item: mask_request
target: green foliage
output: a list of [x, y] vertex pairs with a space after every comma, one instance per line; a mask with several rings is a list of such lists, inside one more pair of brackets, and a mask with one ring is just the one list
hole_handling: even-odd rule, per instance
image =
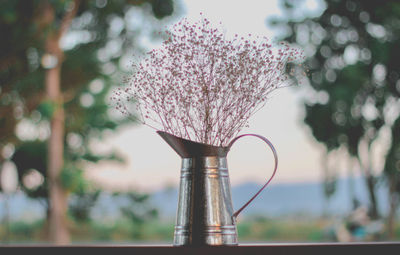
[[335, 175], [334, 177], [326, 178], [324, 181], [324, 183], [323, 188], [325, 197], [329, 199], [336, 191], [337, 182], [337, 178]]
[[55, 108], [54, 102], [48, 100], [44, 100], [38, 105], [37, 109], [38, 111], [44, 119], [51, 119], [51, 118], [53, 115]]
[[48, 194], [47, 184], [46, 180], [40, 185], [33, 190], [25, 186], [23, 181], [24, 177], [28, 174], [31, 169], [34, 169], [40, 173], [44, 177], [48, 173], [46, 172], [47, 166], [47, 146], [45, 142], [41, 141], [30, 141], [19, 145], [16, 149], [11, 159], [15, 164], [17, 168], [18, 172], [18, 176], [19, 182], [21, 187], [28, 196], [34, 198], [38, 198], [47, 200]]
[[[146, 46], [140, 43], [140, 36], [151, 35], [151, 39], [158, 39], [153, 34], [161, 28], [163, 22], [157, 20], [171, 15], [174, 10], [173, 0], [105, 1], [104, 5], [99, 1], [81, 0], [77, 14], [72, 21], [67, 34], [61, 41], [63, 56], [60, 77], [62, 96], [57, 103], [61, 104], [65, 111], [64, 160], [65, 164], [61, 176], [63, 186], [80, 197], [82, 201], [94, 201], [96, 196], [88, 198], [83, 193], [87, 191], [88, 185], [83, 176], [83, 169], [86, 162], [98, 162], [103, 160], [124, 161], [114, 150], [103, 154], [95, 153], [88, 144], [94, 139], [101, 140], [105, 132], [112, 131], [125, 124], [132, 123], [133, 118], [115, 117], [110, 110], [109, 95], [112, 88], [121, 82], [128, 63], [126, 59], [134, 53], [146, 51]], [[27, 141], [16, 135], [15, 130], [22, 120], [32, 119], [39, 131], [47, 132], [48, 122], [54, 113], [55, 105], [46, 96], [44, 84], [46, 70], [42, 64], [46, 51], [46, 41], [52, 33], [59, 30], [61, 23], [73, 1], [69, 0], [39, 1], [24, 1], [4, 0], [0, 12], [0, 73], [0, 150], [6, 145], [10, 143], [15, 145], [16, 150], [12, 159], [17, 166], [21, 186], [31, 197], [47, 199], [47, 140], [38, 137], [32, 141]], [[45, 178], [43, 183], [34, 190], [30, 190], [22, 181], [30, 169], [36, 169]], [[71, 211], [75, 218], [85, 218], [88, 210], [83, 203], [76, 203]], [[134, 18], [139, 20], [139, 24], [131, 23]], [[82, 212], [75, 207], [83, 205]], [[147, 31], [142, 31], [145, 26]]]
[[270, 242], [272, 241], [277, 242], [321, 242], [334, 241], [326, 233], [331, 223], [329, 221], [317, 220], [310, 221], [308, 220], [284, 219], [279, 218], [277, 219], [270, 219], [255, 217], [257, 218], [250, 218], [238, 223], [238, 231], [239, 239], [245, 242], [253, 242], [257, 241]]
[[[146, 47], [138, 42], [141, 27], [136, 27], [129, 24], [133, 11], [142, 16], [142, 22], [151, 24], [150, 29], [157, 30], [161, 24], [153, 21], [151, 17], [152, 14], [158, 18], [163, 18], [172, 14], [174, 4], [171, 0], [165, 1], [148, 0], [138, 1], [108, 1], [104, 7], [95, 1], [88, 1], [82, 0], [77, 15], [72, 22], [67, 42], [64, 46], [64, 55], [61, 74], [61, 82], [66, 113], [66, 135], [70, 132], [79, 132], [88, 136], [87, 142], [92, 136], [96, 136], [106, 130], [114, 130], [121, 124], [128, 123], [126, 119], [116, 120], [109, 115], [108, 94], [113, 84], [119, 83], [121, 73], [127, 63], [119, 61], [127, 54], [137, 51], [143, 51]], [[0, 146], [4, 146], [13, 136], [13, 131], [21, 117], [29, 118], [31, 112], [37, 109], [44, 121], [52, 115], [54, 108], [51, 103], [44, 98], [44, 74], [46, 70], [40, 65], [45, 49], [45, 42], [50, 30], [58, 29], [61, 20], [72, 1], [51, 1], [50, 6], [55, 12], [55, 17], [48, 17], [44, 14], [46, 5], [46, 1], [3, 1], [0, 16], [0, 32], [3, 38], [0, 42], [0, 82], [1, 86], [0, 103], [9, 110], [0, 111], [0, 116], [5, 125], [9, 125], [6, 131], [1, 133]], [[22, 111], [22, 116], [16, 116], [9, 114], [18, 105]], [[147, 13], [145, 5], [152, 5], [152, 13]], [[98, 86], [91, 84], [95, 80], [99, 82]], [[82, 102], [82, 97], [86, 97], [86, 104]], [[95, 129], [97, 132], [87, 132]], [[95, 102], [90, 104], [94, 97]], [[7, 100], [11, 96], [13, 100]]]
[[[392, 132], [392, 144], [387, 154], [387, 159], [386, 159], [384, 168], [389, 180], [388, 181], [390, 187], [390, 191], [393, 193], [395, 192], [400, 193], [400, 118], [398, 118], [393, 125]], [[399, 196], [397, 196], [397, 202], [399, 202], [400, 200]]]
[[[144, 233], [144, 223], [145, 223], [158, 217], [158, 211], [152, 205], [148, 203], [149, 195], [147, 194], [141, 194], [133, 192], [125, 194], [128, 199], [127, 205], [121, 206], [120, 210], [121, 210], [122, 215], [130, 221], [132, 225], [131, 234], [134, 239], [142, 238]], [[117, 195], [118, 193], [114, 194]]]
[[[372, 145], [382, 130], [387, 129], [396, 130], [396, 120], [400, 119], [400, 114], [391, 114], [400, 110], [397, 102], [400, 96], [400, 47], [400, 2], [392, 0], [379, 1], [345, 0], [329, 0], [322, 2], [327, 6], [320, 16], [314, 17], [299, 17], [298, 10], [304, 1], [297, 1], [287, 0], [282, 2], [288, 19], [275, 19], [272, 23], [288, 32], [285, 39], [298, 44], [308, 51], [307, 65], [310, 70], [310, 94], [304, 99], [305, 111], [305, 122], [310, 128], [312, 133], [316, 140], [325, 145], [328, 153], [341, 147], [346, 148], [349, 154], [361, 161], [360, 143], [367, 144], [369, 155], [362, 156], [367, 162], [373, 153]], [[374, 196], [374, 183], [370, 165], [361, 167], [369, 178], [368, 185], [372, 204], [376, 207]], [[399, 143], [400, 136], [392, 135], [392, 148], [388, 151], [396, 151]], [[390, 176], [393, 172], [394, 165], [387, 163], [384, 171]], [[393, 154], [389, 153], [386, 158], [386, 162], [393, 162]]]
[[[335, 226], [332, 221], [322, 220], [303, 220], [277, 218], [264, 220], [262, 221], [250, 218], [246, 218], [238, 222], [238, 232], [240, 243], [269, 242], [330, 242], [335, 241], [333, 226]], [[142, 237], [136, 238], [132, 237], [131, 229], [133, 225], [124, 219], [119, 219], [111, 223], [99, 221], [94, 222], [92, 221], [72, 222], [70, 225], [72, 242], [77, 244], [99, 242], [106, 242], [124, 244], [131, 244], [135, 242], [145, 242], [172, 243], [173, 237], [174, 221], [167, 221], [153, 220], [146, 223], [143, 227]], [[21, 221], [11, 222], [10, 227], [11, 232], [8, 238], [10, 244], [29, 244], [33, 242], [40, 243], [46, 242], [44, 233], [46, 226], [43, 220], [38, 220], [33, 222], [27, 222]], [[400, 241], [400, 225], [396, 223], [395, 230], [395, 235], [391, 241]], [[0, 229], [0, 243], [6, 239], [5, 232], [3, 225]]]
[[93, 191], [81, 190], [77, 192], [76, 191], [73, 197], [71, 199], [69, 205], [69, 212], [73, 219], [77, 221], [78, 222], [85, 222], [90, 221], [90, 214], [93, 207], [96, 203], [98, 198], [99, 198], [100, 192], [99, 190]]
[[66, 164], [63, 168], [60, 175], [60, 179], [63, 187], [67, 190], [73, 192], [77, 192], [82, 193], [82, 191], [86, 190], [88, 184], [83, 175], [83, 170], [74, 166], [75, 165]]
[[23, 240], [28, 240], [32, 238], [34, 236], [39, 234], [40, 230], [43, 226], [43, 222], [42, 220], [38, 220], [31, 223], [22, 221], [13, 222], [10, 226], [10, 232], [11, 232], [13, 236], [17, 236]]
[[173, 1], [171, 0], [152, 0], [151, 2], [152, 8], [153, 14], [154, 12], [155, 17], [159, 18], [159, 19], [172, 14], [173, 10]]

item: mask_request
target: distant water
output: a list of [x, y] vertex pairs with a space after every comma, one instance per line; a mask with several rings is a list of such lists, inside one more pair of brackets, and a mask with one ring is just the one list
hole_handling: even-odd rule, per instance
[[[349, 191], [348, 179], [338, 179], [336, 192], [327, 203], [323, 195], [323, 187], [321, 183], [312, 182], [308, 183], [284, 184], [275, 184], [268, 187], [249, 206], [242, 214], [243, 216], [260, 215], [271, 217], [297, 215], [299, 214], [311, 217], [318, 217], [325, 213], [332, 215], [344, 215], [350, 211], [352, 207], [352, 203]], [[18, 192], [8, 197], [9, 210], [10, 220], [16, 220], [21, 219], [32, 220], [44, 217], [45, 210], [41, 203], [33, 199], [28, 198], [23, 192]], [[159, 215], [163, 218], [174, 218], [176, 213], [178, 192], [176, 187], [158, 191], [152, 194], [150, 201], [153, 205], [159, 209]], [[117, 204], [130, 203], [126, 200], [114, 196], [104, 191], [92, 211], [94, 218], [108, 218], [112, 219], [119, 216], [119, 213]], [[234, 208], [238, 208], [243, 204], [260, 188], [260, 184], [254, 183], [246, 183], [232, 187], [232, 193]], [[378, 205], [381, 213], [385, 215], [388, 210], [388, 197], [386, 187], [378, 182], [377, 189]], [[368, 201], [368, 194], [364, 182], [362, 178], [355, 178], [354, 181], [356, 196], [361, 203], [367, 205]], [[5, 195], [0, 193], [0, 219], [3, 219], [5, 212]]]
[[8, 211], [9, 219], [13, 221], [18, 220], [25, 220], [29, 221], [43, 218], [46, 212], [45, 208], [42, 203], [35, 199], [28, 198], [22, 191], [18, 191], [15, 193], [7, 195], [0, 193], [0, 221], [3, 219], [6, 213], [6, 209], [8, 206]]
[[[335, 194], [327, 201], [324, 197], [322, 183], [311, 182], [307, 183], [281, 184], [275, 184], [268, 187], [243, 211], [242, 216], [261, 215], [271, 217], [300, 214], [312, 217], [317, 217], [326, 213], [330, 215], [343, 215], [349, 212], [352, 208], [352, 203], [349, 191], [349, 179], [339, 179], [337, 183], [337, 189]], [[177, 189], [157, 192], [152, 196], [153, 202], [167, 216], [174, 216], [176, 211], [177, 201]], [[257, 192], [261, 185], [256, 183], [246, 183], [232, 188], [232, 196], [234, 207], [237, 209], [245, 203], [251, 196]], [[362, 178], [354, 178], [354, 187], [357, 198], [361, 204], [368, 205], [368, 193]], [[383, 185], [378, 185], [377, 194], [380, 212], [384, 214], [388, 211], [388, 197], [386, 189]]]

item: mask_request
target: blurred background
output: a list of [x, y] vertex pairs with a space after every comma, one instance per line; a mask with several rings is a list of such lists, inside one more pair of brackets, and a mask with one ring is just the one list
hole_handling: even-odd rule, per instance
[[[183, 18], [198, 19], [200, 12], [214, 23], [222, 22], [227, 35], [249, 33], [269, 36], [275, 43], [284, 40], [305, 50], [308, 76], [301, 84], [275, 92], [264, 109], [258, 112], [243, 133], [251, 132], [267, 136], [277, 148], [280, 162], [277, 176], [272, 183], [238, 218], [239, 242], [336, 242], [400, 240], [400, 226], [398, 209], [400, 185], [400, 61], [400, 2], [393, 0], [328, 0], [219, 1], [171, 0], [56, 0], [17, 1], [5, 0], [0, 4], [0, 244], [73, 244], [104, 243], [109, 244], [172, 243], [179, 179], [180, 159], [150, 128], [142, 126], [131, 116], [120, 116], [110, 99], [111, 91], [117, 86], [124, 86], [125, 76], [132, 74], [131, 63], [150, 49], [158, 47], [165, 37], [159, 33]], [[240, 207], [266, 180], [273, 165], [272, 157], [263, 144], [251, 139], [237, 142], [228, 157], [235, 209]]]

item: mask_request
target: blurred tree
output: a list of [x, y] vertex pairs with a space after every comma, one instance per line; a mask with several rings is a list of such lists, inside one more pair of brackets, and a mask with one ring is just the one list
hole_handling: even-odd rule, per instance
[[387, 157], [384, 168], [386, 174], [388, 178], [389, 190], [389, 196], [390, 209], [388, 217], [388, 233], [390, 238], [394, 237], [394, 229], [395, 225], [396, 213], [398, 206], [400, 198], [400, 117], [395, 122], [392, 127], [392, 144], [388, 152]]
[[[158, 212], [149, 202], [149, 195], [145, 194], [141, 194], [133, 192], [129, 192], [131, 193], [126, 194], [127, 198], [129, 199], [128, 206], [121, 206], [120, 208], [122, 215], [128, 219], [132, 224], [133, 228], [132, 229], [132, 237], [135, 239], [143, 238], [143, 233], [144, 223], [147, 221], [158, 217]], [[118, 193], [113, 194], [118, 196]]]
[[99, 190], [88, 192], [84, 190], [80, 190], [76, 192], [75, 191], [74, 198], [71, 202], [70, 207], [70, 212], [72, 216], [76, 221], [81, 222], [85, 222], [89, 220], [90, 218], [90, 214], [91, 210], [95, 204], [100, 194]]
[[[48, 195], [47, 180], [43, 177], [46, 176], [47, 150], [47, 144], [43, 141], [28, 141], [19, 145], [16, 149], [11, 159], [17, 167], [18, 171], [18, 179], [21, 187], [24, 192], [29, 196], [38, 200], [43, 203], [47, 210], [49, 210], [48, 202]], [[29, 178], [28, 176], [32, 174], [32, 171], [35, 171], [38, 180], [33, 183], [26, 183], [25, 178]]]
[[[145, 49], [142, 38], [155, 39], [157, 35], [153, 32], [162, 24], [152, 17], [161, 18], [171, 15], [173, 8], [173, 0], [119, 0], [113, 1], [101, 0], [15, 1], [3, 1], [0, 11], [0, 32], [2, 36], [0, 44], [0, 151], [14, 147], [17, 153], [14, 157], [14, 163], [21, 165], [28, 158], [36, 155], [40, 166], [32, 160], [32, 165], [19, 166], [20, 179], [33, 168], [46, 177], [44, 183], [49, 185], [48, 191], [42, 187], [36, 189], [38, 195], [49, 196], [49, 237], [56, 243], [69, 243], [69, 236], [66, 224], [67, 195], [73, 188], [64, 185], [75, 185], [76, 176], [68, 181], [62, 180], [71, 177], [71, 169], [81, 169], [86, 161], [96, 162], [103, 159], [117, 159], [115, 153], [99, 154], [90, 145], [95, 139], [101, 139], [103, 133], [129, 121], [112, 115], [107, 104], [109, 90], [127, 64], [126, 54]], [[4, 158], [7, 153], [0, 153], [0, 165]], [[48, 144], [43, 149], [40, 143], [44, 141]], [[35, 141], [28, 145], [24, 144], [28, 140]]]
[[[305, 122], [310, 128], [315, 139], [325, 145], [329, 152], [342, 146], [346, 148], [350, 155], [357, 160], [365, 178], [369, 193], [370, 201], [370, 215], [376, 219], [379, 215], [375, 190], [376, 178], [373, 173], [373, 159], [376, 152], [374, 142], [383, 135], [388, 135], [388, 130], [392, 130], [392, 142], [385, 164], [384, 171], [393, 187], [391, 194], [399, 193], [398, 183], [399, 163], [400, 155], [395, 153], [399, 148], [399, 135], [394, 130], [398, 129], [400, 107], [399, 103], [400, 89], [400, 47], [400, 2], [392, 0], [369, 1], [353, 0], [332, 0], [319, 2], [326, 7], [321, 16], [304, 18], [304, 13], [300, 13], [301, 1], [286, 0], [282, 2], [287, 16], [291, 20], [282, 20], [276, 19], [272, 24], [283, 27], [288, 33], [284, 39], [297, 43], [304, 48], [308, 57], [307, 65], [310, 69], [311, 77], [310, 81], [311, 89], [309, 95], [305, 100]], [[393, 204], [392, 208], [398, 206]]]
[[326, 153], [322, 158], [323, 172], [324, 184], [323, 188], [324, 196], [326, 199], [326, 204], [324, 207], [324, 215], [329, 215], [329, 211], [328, 209], [330, 200], [334, 194], [336, 190], [337, 176], [336, 170], [332, 168], [329, 163], [330, 155]]

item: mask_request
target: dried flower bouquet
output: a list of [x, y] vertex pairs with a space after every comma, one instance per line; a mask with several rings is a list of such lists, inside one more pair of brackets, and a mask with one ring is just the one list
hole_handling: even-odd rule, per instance
[[288, 63], [298, 64], [303, 58], [302, 52], [283, 43], [274, 48], [267, 38], [254, 38], [249, 34], [247, 38], [236, 35], [231, 39], [226, 39], [221, 29], [213, 28], [207, 19], [203, 18], [200, 22], [191, 23], [185, 19], [173, 26], [171, 30], [166, 32], [168, 37], [161, 47], [148, 52], [146, 57], [139, 63], [133, 65], [135, 72], [128, 80], [128, 87], [117, 89], [112, 97], [118, 110], [125, 114], [132, 114], [128, 109], [128, 102], [135, 102], [139, 114], [143, 123], [156, 129], [164, 131], [185, 139], [217, 146], [224, 146], [246, 126], [250, 117], [258, 110], [263, 107], [270, 93], [276, 89], [293, 83], [294, 68], [289, 68]]

